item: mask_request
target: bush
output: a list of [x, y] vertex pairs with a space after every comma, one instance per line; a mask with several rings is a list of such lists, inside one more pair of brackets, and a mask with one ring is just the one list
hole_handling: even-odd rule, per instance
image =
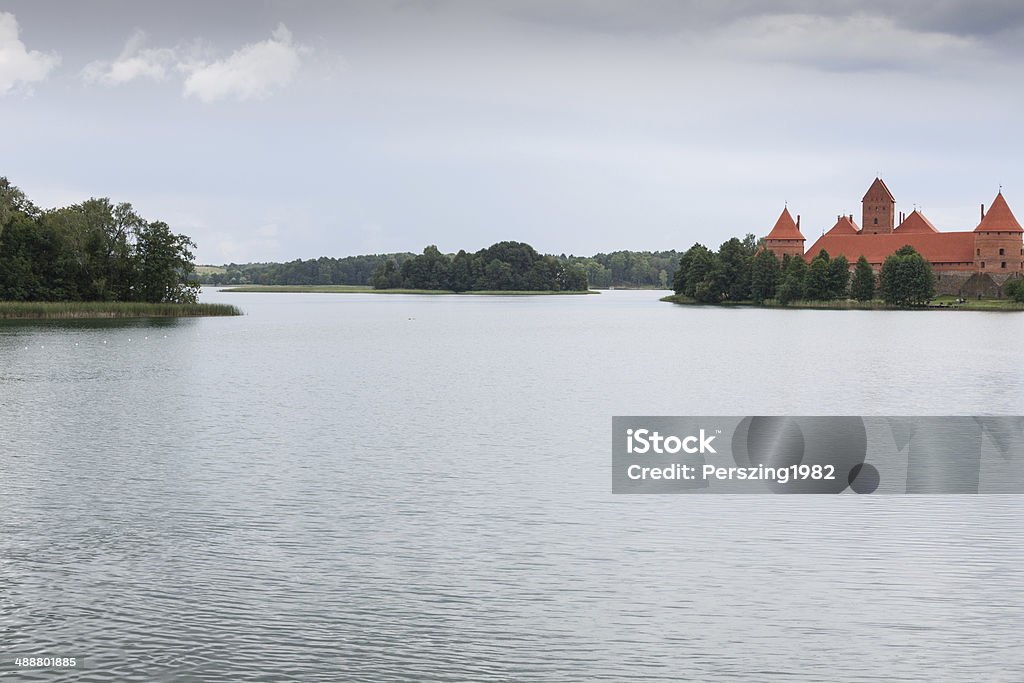
[[1004, 287], [1004, 292], [1007, 297], [1019, 303], [1024, 303], [1024, 279], [1015, 279], [1006, 283]]

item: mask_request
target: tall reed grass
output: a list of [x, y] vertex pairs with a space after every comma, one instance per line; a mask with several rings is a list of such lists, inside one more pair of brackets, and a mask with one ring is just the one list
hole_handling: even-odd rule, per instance
[[234, 305], [206, 303], [191, 304], [128, 302], [13, 302], [0, 302], [0, 319], [44, 319], [111, 318], [173, 317], [219, 316], [233, 316], [242, 315], [241, 310]]

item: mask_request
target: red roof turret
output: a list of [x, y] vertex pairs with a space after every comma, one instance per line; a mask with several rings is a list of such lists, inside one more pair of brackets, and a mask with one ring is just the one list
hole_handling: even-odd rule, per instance
[[805, 239], [787, 208], [784, 209], [772, 230], [766, 237], [766, 239], [783, 239], [792, 240], [796, 239], [801, 240]]
[[885, 184], [879, 177], [876, 177], [864, 196], [864, 200], [878, 191], [882, 192], [890, 201], [895, 202], [895, 198], [894, 197]]
[[1000, 191], [990, 207], [975, 230], [975, 232], [1007, 232], [1020, 233], [1024, 231], [1013, 214]]

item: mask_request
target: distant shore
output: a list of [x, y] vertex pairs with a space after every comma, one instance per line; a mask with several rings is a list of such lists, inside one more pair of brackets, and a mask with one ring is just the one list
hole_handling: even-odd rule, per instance
[[8, 302], [0, 302], [0, 319], [14, 320], [19, 319], [89, 319], [120, 318], [235, 316], [242, 315], [241, 309], [229, 304], [198, 303], [194, 304], [128, 302]]
[[487, 290], [456, 292], [449, 290], [406, 289], [375, 289], [369, 286], [351, 285], [242, 285], [223, 288], [216, 290], [222, 292], [257, 293], [370, 293], [378, 294], [465, 295], [516, 296], [571, 295], [599, 294], [595, 290], [579, 291], [552, 291], [546, 290], [540, 291], [518, 290]]
[[866, 301], [846, 300], [820, 301], [795, 301], [783, 306], [775, 300], [768, 300], [760, 304], [749, 301], [706, 304], [681, 295], [670, 295], [660, 299], [661, 301], [683, 305], [702, 306], [789, 309], [854, 310], [943, 310], [1000, 311], [1017, 312], [1024, 311], [1024, 304], [1008, 299], [968, 299], [959, 303], [956, 297], [950, 296], [938, 297], [925, 306], [915, 307], [903, 307], [887, 304], [879, 300]]

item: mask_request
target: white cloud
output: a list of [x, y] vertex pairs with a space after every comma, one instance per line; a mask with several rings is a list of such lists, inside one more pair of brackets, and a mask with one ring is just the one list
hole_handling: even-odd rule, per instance
[[274, 88], [286, 85], [293, 79], [301, 64], [302, 56], [308, 49], [292, 44], [292, 34], [283, 24], [279, 24], [268, 40], [244, 46], [225, 59], [209, 63], [200, 62], [180, 65], [183, 70], [190, 72], [184, 84], [184, 95], [197, 97], [204, 102], [210, 102], [231, 97], [237, 100], [256, 99], [267, 97]]
[[60, 57], [55, 54], [49, 54], [27, 49], [19, 36], [19, 28], [15, 15], [0, 11], [0, 95], [6, 94], [19, 83], [30, 83], [44, 80], [52, 69], [60, 63]]
[[169, 71], [178, 61], [176, 50], [171, 48], [146, 48], [147, 34], [139, 28], [129, 39], [117, 59], [113, 61], [95, 61], [87, 65], [82, 72], [83, 79], [87, 82], [108, 85], [117, 85], [140, 79], [162, 80], [166, 78]]

